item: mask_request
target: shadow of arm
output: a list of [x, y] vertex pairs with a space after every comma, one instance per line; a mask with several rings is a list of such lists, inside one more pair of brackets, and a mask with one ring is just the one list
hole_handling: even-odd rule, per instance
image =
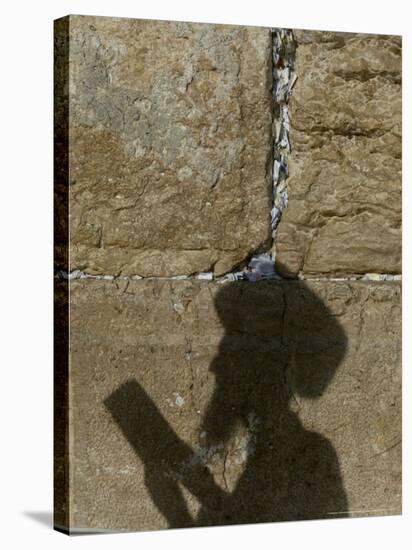
[[104, 404], [128, 441], [145, 466], [145, 482], [155, 505], [163, 514], [171, 527], [181, 527], [193, 524], [178, 483], [181, 482], [205, 506], [215, 507], [220, 506], [226, 494], [216, 483], [208, 470], [191, 460], [194, 453], [190, 446], [181, 440], [162, 415], [150, 397], [136, 380], [129, 380], [106, 398]]

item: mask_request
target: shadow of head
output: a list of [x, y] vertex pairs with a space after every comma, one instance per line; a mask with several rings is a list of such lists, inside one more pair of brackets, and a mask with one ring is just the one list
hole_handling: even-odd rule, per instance
[[[238, 281], [224, 283], [217, 293], [215, 299], [215, 307], [226, 332], [221, 344], [221, 355], [229, 358], [231, 353], [237, 355], [237, 360], [215, 360], [210, 367], [216, 377], [216, 382], [224, 383], [228, 370], [232, 370], [230, 377], [233, 383], [233, 370], [237, 368], [245, 368], [258, 361], [264, 369], [281, 370], [287, 378], [287, 382], [294, 394], [306, 398], [317, 398], [322, 394], [332, 379], [337, 368], [344, 356], [347, 344], [347, 338], [341, 325], [325, 303], [313, 284], [309, 287], [305, 282], [296, 280], [268, 280], [257, 282]], [[261, 368], [258, 379], [268, 379]], [[235, 345], [230, 345], [230, 341], [237, 341]], [[244, 374], [239, 372], [239, 381]]]

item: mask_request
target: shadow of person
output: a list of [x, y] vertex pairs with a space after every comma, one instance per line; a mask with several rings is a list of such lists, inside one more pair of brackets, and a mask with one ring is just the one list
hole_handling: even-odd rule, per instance
[[[202, 444], [205, 449], [218, 448], [225, 459], [224, 490], [204, 464], [195, 459], [194, 450], [175, 433], [140, 384], [134, 378], [122, 385], [105, 400], [104, 404], [145, 466], [145, 482], [154, 503], [167, 520], [170, 527], [181, 527], [282, 521], [344, 516], [347, 504], [336, 453], [331, 444], [325, 437], [304, 427], [298, 416], [299, 399], [317, 399], [322, 395], [344, 355], [347, 343], [344, 331], [319, 296], [302, 281], [270, 281], [256, 282], [239, 281], [222, 284], [215, 296], [215, 306], [225, 332], [210, 368], [215, 378], [215, 387], [202, 420]], [[197, 517], [191, 516], [180, 488], [181, 483], [199, 500], [201, 507]], [[243, 439], [236, 436], [240, 432], [244, 434]], [[239, 439], [242, 449], [239, 454]]]
[[345, 353], [347, 343], [344, 331], [320, 298], [302, 281], [266, 282], [254, 283], [237, 282], [223, 286], [216, 296], [215, 306], [226, 331], [219, 347], [219, 352], [209, 368], [215, 374], [215, 388], [202, 422], [202, 429], [206, 434], [205, 445], [209, 447], [220, 444], [229, 452], [232, 432], [240, 425], [249, 433], [242, 471], [221, 511], [203, 505], [197, 520], [199, 525], [264, 522], [324, 518], [338, 512], [341, 518], [347, 508], [347, 501], [343, 487], [337, 455], [329, 441], [321, 435], [305, 428], [294, 410], [299, 409], [299, 398], [314, 399], [321, 397]]

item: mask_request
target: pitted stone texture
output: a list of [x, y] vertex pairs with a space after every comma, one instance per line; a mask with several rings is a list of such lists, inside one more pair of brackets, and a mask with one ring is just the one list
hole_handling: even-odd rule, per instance
[[217, 276], [230, 271], [248, 257], [253, 250], [267, 248], [270, 244], [271, 74], [271, 34], [269, 29], [247, 27], [80, 16], [70, 16], [70, 270], [78, 269], [93, 274], [169, 276], [213, 270]]
[[401, 504], [400, 355], [400, 285], [395, 282], [314, 282], [210, 283], [199, 281], [70, 281], [70, 466], [70, 528], [129, 530], [302, 519], [351, 515], [378, 515], [399, 513]]
[[288, 180], [289, 204], [285, 210], [278, 228], [275, 242], [280, 271], [285, 276], [294, 277], [300, 272], [304, 275], [346, 275], [372, 272], [397, 273], [401, 272], [401, 37], [305, 31], [295, 31], [297, 46], [295, 70], [298, 76], [289, 104], [290, 108], [292, 153], [289, 160], [290, 176]]

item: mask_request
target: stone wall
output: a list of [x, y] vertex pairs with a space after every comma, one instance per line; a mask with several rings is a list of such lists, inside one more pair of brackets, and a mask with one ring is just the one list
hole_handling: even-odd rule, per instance
[[267, 224], [270, 209], [271, 119], [271, 33], [269, 29], [82, 17], [73, 16], [70, 21], [70, 61], [72, 68], [69, 77], [70, 127], [70, 199], [71, 208], [70, 271], [77, 269], [93, 274], [169, 276], [211, 271], [218, 275], [230, 271], [249, 256], [250, 251], [270, 246], [270, 231]]
[[401, 37], [339, 33], [295, 31], [297, 45], [295, 67], [298, 77], [290, 100], [291, 140], [293, 151], [290, 161], [289, 202], [278, 228], [276, 243], [276, 251], [281, 273], [286, 276], [345, 276], [369, 273], [401, 273]]
[[[286, 51], [271, 29], [82, 16], [70, 16], [55, 22], [55, 261], [55, 527], [67, 533], [98, 532], [390, 514], [401, 514], [401, 484], [400, 89], [400, 37], [304, 31], [295, 31]], [[282, 139], [279, 123], [291, 143], [282, 150], [284, 181], [278, 187], [273, 168]], [[283, 103], [277, 103], [284, 68], [290, 67]], [[284, 203], [277, 226], [271, 226], [271, 208]], [[260, 271], [263, 252], [265, 265], [276, 263], [276, 271]]]

